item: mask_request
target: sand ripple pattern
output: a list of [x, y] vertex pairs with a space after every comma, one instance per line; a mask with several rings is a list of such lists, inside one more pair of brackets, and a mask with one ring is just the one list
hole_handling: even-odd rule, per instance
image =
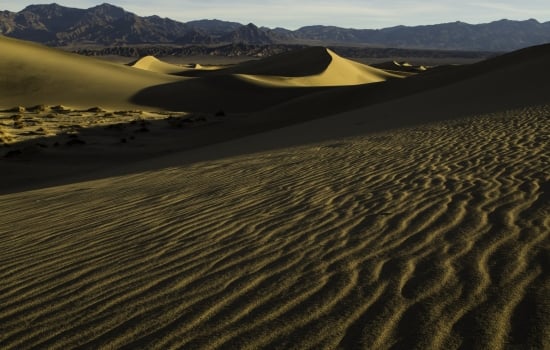
[[202, 163], [0, 197], [0, 349], [48, 348], [201, 349], [429, 349], [544, 349], [550, 345], [550, 280], [549, 276], [550, 190], [550, 107], [532, 108], [295, 148]]

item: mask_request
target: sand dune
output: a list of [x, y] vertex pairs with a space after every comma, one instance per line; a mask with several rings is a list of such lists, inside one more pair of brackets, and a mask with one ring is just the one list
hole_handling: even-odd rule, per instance
[[1, 232], [0, 345], [4, 348], [126, 347], [131, 348], [381, 348], [408, 349], [413, 344], [420, 348], [543, 348], [547, 345], [550, 320], [548, 304], [548, 241], [550, 209], [544, 195], [549, 189], [548, 141], [550, 108], [540, 107], [348, 139], [147, 172], [0, 197]]
[[2, 48], [2, 54], [0, 58], [0, 108], [10, 108], [17, 105], [26, 106], [39, 104], [54, 105], [64, 104], [72, 107], [83, 108], [98, 106], [117, 108], [134, 108], [139, 107], [130, 102], [130, 97], [146, 87], [172, 82], [183, 79], [166, 75], [136, 69], [122, 65], [68, 53], [31, 43], [0, 36], [0, 44]]
[[[348, 86], [358, 74], [363, 80], [392, 78], [317, 48], [210, 72], [190, 70], [192, 77], [173, 76], [165, 65], [150, 58], [141, 63], [143, 69], [110, 64], [0, 37], [2, 49], [0, 90], [0, 106], [47, 104], [42, 108], [0, 112], [0, 141], [11, 143], [5, 148], [14, 157], [1, 158], [0, 221], [0, 349], [128, 348], [243, 349], [546, 349], [550, 343], [550, 205], [547, 199], [550, 188], [550, 100], [549, 46], [532, 48], [467, 67], [436, 70], [414, 77], [358, 86], [319, 87], [332, 80]], [[229, 106], [229, 110], [247, 109], [251, 115], [86, 109], [90, 106], [122, 106], [208, 110]], [[69, 102], [84, 109], [51, 107]], [[65, 144], [53, 147], [50, 132]]]
[[227, 75], [236, 76], [248, 82], [270, 87], [309, 87], [340, 86], [366, 84], [383, 81], [393, 78], [402, 78], [400, 74], [392, 73], [340, 57], [331, 50], [320, 47], [313, 47], [271, 57], [257, 61], [246, 62], [229, 68], [206, 72], [199, 72], [188, 71], [181, 74], [187, 76], [200, 76]]
[[392, 73], [340, 57], [331, 50], [319, 47], [315, 47], [283, 54], [261, 60], [242, 63], [230, 68], [206, 69], [198, 64], [195, 69], [188, 69], [163, 62], [152, 56], [145, 57], [132, 64], [133, 67], [160, 73], [197, 77], [229, 75], [234, 76], [256, 85], [272, 87], [312, 87], [358, 85], [384, 81], [391, 78], [401, 78], [400, 72]]
[[234, 112], [248, 112], [257, 111], [314, 92], [320, 88], [330, 86], [362, 84], [381, 81], [398, 76], [344, 59], [323, 48], [313, 48], [282, 55], [264, 60], [245, 63], [226, 69], [198, 68], [188, 69], [163, 62], [151, 56], [142, 58], [131, 67], [72, 54], [34, 44], [0, 36], [0, 43], [5, 53], [0, 58], [0, 69], [3, 73], [0, 82], [0, 109], [40, 104], [49, 105], [66, 105], [72, 108], [81, 109], [99, 106], [111, 109], [146, 109], [210, 112], [222, 109]]
[[385, 81], [391, 78], [402, 78], [400, 75], [388, 72], [343, 58], [335, 54], [333, 51], [326, 49], [331, 58], [331, 62], [325, 70], [319, 74], [309, 76], [295, 77], [261, 75], [239, 74], [238, 76], [246, 80], [269, 86], [279, 86], [283, 87], [288, 86], [341, 86], [366, 84]]
[[[311, 48], [268, 58], [264, 60], [243, 63], [230, 68], [213, 70], [204, 70], [198, 69], [185, 71], [182, 75], [195, 79], [149, 87], [141, 91], [132, 98], [133, 103], [152, 107], [197, 112], [211, 112], [221, 110], [237, 113], [251, 113], [273, 108], [282, 103], [286, 103], [320, 91], [324, 91], [331, 88], [335, 89], [351, 85], [367, 85], [403, 77], [339, 57], [331, 51], [324, 48]], [[310, 114], [306, 105], [294, 110], [293, 117], [297, 114]], [[314, 111], [318, 110], [319, 106], [312, 106]], [[294, 119], [299, 122], [299, 117]], [[325, 101], [321, 105], [326, 106]]]
[[190, 69], [176, 65], [164, 62], [158, 59], [153, 56], [146, 56], [141, 58], [135, 62], [131, 64], [132, 67], [140, 69], [159, 73], [168, 74], [178, 74]]
[[[241, 111], [258, 110], [298, 96], [302, 96], [311, 91], [292, 89], [270, 93], [265, 89], [230, 76], [210, 77], [195, 79], [140, 69], [71, 54], [31, 43], [8, 38], [0, 37], [0, 43], [5, 53], [0, 58], [0, 110], [16, 106], [53, 105], [65, 105], [74, 109], [85, 109], [96, 106], [114, 110], [135, 109], [145, 108], [149, 110], [157, 110], [176, 109], [182, 111], [205, 111], [211, 113], [221, 109], [232, 111]], [[166, 64], [149, 59], [143, 60], [142, 68], [148, 63], [157, 68], [162, 67], [166, 71]], [[258, 96], [250, 102], [251, 96]], [[146, 92], [153, 90], [152, 96]]]
[[[337, 114], [347, 111], [351, 113], [356, 109], [358, 122], [363, 119], [366, 111], [370, 106], [383, 103], [369, 119], [369, 124], [374, 120], [388, 119], [380, 122], [386, 127], [386, 122], [392, 122], [395, 127], [413, 124], [421, 121], [426, 122], [480, 113], [499, 111], [526, 106], [545, 104], [549, 102], [548, 86], [550, 79], [550, 72], [547, 68], [547, 63], [550, 59], [550, 44], [525, 49], [471, 65], [459, 67], [446, 67], [440, 70], [436, 69], [405, 79], [394, 79], [383, 84], [369, 84], [357, 86], [350, 86], [321, 91], [276, 105], [259, 113], [258, 118], [280, 124], [297, 120], [313, 119]], [[391, 109], [399, 110], [403, 107], [392, 107], [399, 98], [405, 100], [400, 104], [416, 115], [408, 118], [405, 113], [397, 113], [394, 118], [384, 118], [392, 115]]]
[[[319, 74], [328, 68], [333, 58], [328, 53], [327, 49], [320, 47], [311, 47], [305, 49], [297, 50], [265, 58], [260, 60], [256, 60], [245, 62], [223, 69], [212, 72], [207, 72], [199, 71], [194, 73], [194, 76], [221, 75], [233, 75], [237, 74], [256, 75], [282, 76], [289, 77], [299, 77]], [[193, 72], [186, 72], [186, 75], [193, 75]]]
[[[192, 79], [163, 87], [156, 87], [139, 102], [159, 108], [194, 111], [209, 109], [209, 113], [193, 113], [189, 115], [214, 120], [207, 128], [199, 128], [190, 133], [185, 128], [173, 130], [170, 119], [150, 126], [154, 131], [144, 139], [143, 135], [138, 143], [147, 149], [148, 156], [192, 148], [298, 123], [302, 125], [276, 133], [270, 133], [270, 140], [266, 143], [261, 138], [235, 147], [224, 147], [210, 152], [219, 157], [262, 149], [288, 146], [399, 128], [405, 126], [456, 118], [482, 113], [490, 113], [533, 105], [541, 105], [548, 102], [547, 85], [550, 80], [549, 71], [545, 69], [550, 45], [528, 49], [464, 68], [431, 72], [412, 78], [393, 80], [385, 83], [334, 88], [304, 96], [298, 89], [260, 88], [234, 79], [228, 81], [226, 76], [207, 76], [202, 79]], [[135, 121], [113, 116], [106, 118], [104, 114], [75, 112], [59, 119], [59, 127], [54, 126], [56, 119], [46, 118], [50, 112], [21, 114], [21, 122], [12, 121], [13, 113], [0, 114], [0, 141], [37, 139], [38, 143], [51, 146], [57, 141], [64, 143], [67, 139], [54, 140], [38, 138], [61, 127], [68, 127], [63, 134], [79, 126], [76, 132], [83, 133], [82, 128], [93, 123], [97, 126]], [[87, 165], [86, 169], [96, 169], [106, 164], [105, 155], [97, 154], [98, 162], [82, 162], [78, 153], [62, 151], [62, 158], [54, 148], [43, 149], [40, 145], [39, 159], [43, 157], [58, 164], [37, 173], [18, 163], [7, 163], [5, 167], [14, 168], [5, 172], [2, 192], [38, 186], [58, 178], [63, 183], [64, 174], [78, 172], [79, 167]], [[125, 132], [110, 134], [104, 139], [105, 131], [101, 129], [86, 131], [86, 138], [103, 140], [99, 149], [109, 154], [119, 154], [119, 149], [108, 149], [114, 146], [105, 140], [116, 141], [133, 136]], [[217, 118], [213, 114], [220, 110], [230, 111], [244, 107], [250, 111], [262, 111], [249, 116], [229, 114], [229, 118]], [[194, 91], [189, 95], [172, 97], [173, 90]], [[21, 147], [28, 147], [34, 152], [37, 148], [35, 144], [24, 143]], [[196, 156], [195, 159], [211, 158], [206, 152]], [[72, 114], [84, 115], [81, 124]], [[323, 116], [329, 116], [311, 123], [307, 121]], [[134, 130], [135, 126], [127, 125], [126, 130]], [[25, 150], [15, 145], [11, 150]], [[79, 164], [68, 169], [65, 164]], [[273, 104], [277, 106], [261, 112]]]
[[145, 56], [136, 61], [129, 64], [132, 67], [140, 69], [154, 72], [158, 73], [176, 75], [180, 75], [193, 74], [189, 72], [211, 71], [218, 70], [227, 68], [223, 65], [204, 65], [196, 63], [190, 63], [182, 65], [170, 63], [164, 61], [157, 58], [153, 56]]

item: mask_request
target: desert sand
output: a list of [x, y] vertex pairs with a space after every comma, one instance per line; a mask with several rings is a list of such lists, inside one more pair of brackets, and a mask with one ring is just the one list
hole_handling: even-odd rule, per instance
[[0, 158], [0, 347], [8, 349], [44, 348], [327, 349], [546, 349], [550, 343], [550, 202], [550, 95], [549, 46], [531, 48], [469, 66], [434, 69], [408, 77], [357, 64], [320, 47], [217, 70], [175, 66], [149, 57], [132, 67], [77, 56], [0, 36], [0, 45], [11, 53], [0, 57], [0, 130], [5, 158]]

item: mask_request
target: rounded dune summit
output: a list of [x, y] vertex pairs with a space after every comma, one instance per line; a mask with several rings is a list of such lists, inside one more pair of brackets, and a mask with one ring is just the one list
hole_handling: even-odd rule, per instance
[[106, 107], [137, 107], [130, 102], [130, 97], [146, 87], [173, 82], [184, 79], [138, 69], [118, 64], [73, 54], [32, 43], [0, 36], [0, 46], [2, 50], [0, 57], [0, 107], [10, 107], [16, 105], [33, 105], [38, 104], [53, 105], [62, 104], [77, 107], [87, 107], [99, 105]]
[[162, 61], [153, 56], [145, 56], [131, 64], [131, 67], [153, 72], [165, 74], [176, 74], [181, 73], [189, 69]]
[[331, 50], [323, 47], [313, 47], [294, 51], [255, 61], [245, 62], [234, 67], [208, 72], [188, 72], [181, 74], [188, 76], [233, 75], [245, 81], [262, 86], [273, 87], [321, 87], [355, 85], [366, 84], [385, 81], [392, 78], [399, 78], [403, 76], [392, 73], [347, 59], [341, 57]]
[[320, 47], [309, 47], [311, 48], [300, 49], [264, 58], [260, 60], [255, 60], [244, 62], [234, 66], [212, 72], [200, 72], [197, 74], [204, 75], [210, 74], [223, 75], [238, 74], [259, 75], [297, 77], [320, 74], [330, 65], [332, 58], [328, 53], [326, 48]]

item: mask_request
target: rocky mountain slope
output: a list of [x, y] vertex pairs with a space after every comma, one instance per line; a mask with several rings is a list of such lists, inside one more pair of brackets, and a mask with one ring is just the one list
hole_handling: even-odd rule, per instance
[[34, 41], [53, 46], [64, 46], [93, 44], [113, 46], [131, 44], [168, 43], [182, 45], [192, 44], [203, 45], [240, 43], [245, 44], [317, 44], [371, 45], [400, 48], [487, 51], [509, 51], [524, 47], [550, 42], [550, 22], [540, 23], [533, 19], [522, 21], [502, 20], [490, 23], [474, 25], [460, 22], [410, 27], [400, 26], [376, 30], [368, 29], [349, 29], [330, 26], [309, 26], [293, 31], [282, 28], [260, 28], [252, 23], [245, 25], [239, 23], [216, 20], [201, 20], [184, 23], [156, 16], [141, 17], [116, 6], [104, 4], [87, 9], [70, 8], [54, 4], [47, 5], [31, 5], [19, 12], [0, 11], [0, 33], [16, 38]]

